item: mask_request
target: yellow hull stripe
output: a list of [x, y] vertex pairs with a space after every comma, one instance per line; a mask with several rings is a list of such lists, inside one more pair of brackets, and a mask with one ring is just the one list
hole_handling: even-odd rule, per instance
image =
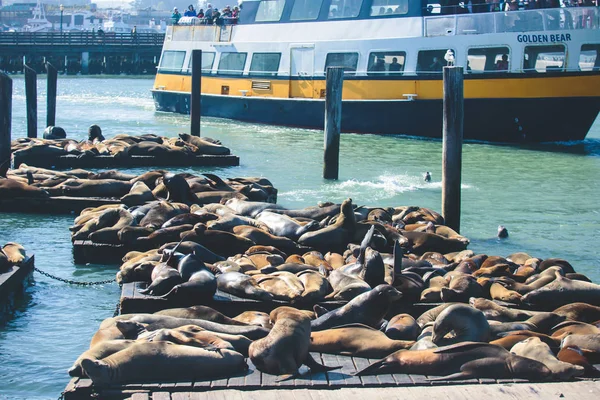
[[[464, 81], [464, 98], [541, 98], [572, 97], [598, 97], [600, 93], [600, 74], [585, 75], [557, 77], [513, 78], [496, 79], [492, 78], [482, 79], [470, 79]], [[236, 96], [242, 95], [281, 98], [322, 98], [325, 90], [325, 80], [285, 80], [253, 79], [246, 77], [220, 77], [202, 76], [202, 94], [223, 94], [224, 87], [228, 87], [228, 94]], [[405, 99], [405, 94], [416, 94], [418, 99], [442, 99], [442, 80], [362, 80], [354, 79], [344, 81], [343, 99], [355, 100]], [[154, 90], [160, 90], [180, 92], [190, 92], [191, 76], [159, 74], [155, 78]], [[252, 81], [270, 82], [270, 89], [252, 88]]]

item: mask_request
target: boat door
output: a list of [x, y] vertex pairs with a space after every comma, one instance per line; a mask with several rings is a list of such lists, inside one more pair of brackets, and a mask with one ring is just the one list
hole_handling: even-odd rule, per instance
[[313, 76], [314, 72], [314, 45], [310, 44], [305, 45], [291, 45], [290, 72], [290, 98], [314, 98], [314, 92]]

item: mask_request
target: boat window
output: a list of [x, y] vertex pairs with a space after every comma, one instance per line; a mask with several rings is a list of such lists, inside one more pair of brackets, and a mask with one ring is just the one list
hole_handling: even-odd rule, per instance
[[221, 53], [218, 69], [218, 73], [222, 74], [231, 75], [241, 75], [243, 72], [246, 59], [248, 53]]
[[254, 53], [252, 58], [249, 75], [268, 75], [273, 76], [277, 75], [277, 73], [279, 66], [281, 55], [280, 53]]
[[295, 0], [291, 13], [290, 20], [314, 20], [318, 17], [323, 1], [324, 0]]
[[406, 52], [373, 52], [369, 54], [368, 67], [368, 75], [386, 75], [401, 74], [404, 68]]
[[328, 17], [328, 19], [347, 18], [352, 18], [358, 16], [362, 5], [363, 0], [331, 0]]
[[370, 16], [383, 16], [390, 15], [407, 14], [408, 10], [408, 0], [373, 0], [370, 11]]
[[[202, 72], [205, 73], [210, 73], [212, 69], [215, 57], [215, 53], [213, 52], [204, 52], [203, 50], [202, 55]], [[187, 70], [188, 74], [192, 72], [192, 57], [190, 57], [188, 64]]]
[[491, 48], [472, 48], [468, 50], [466, 73], [507, 72], [509, 69], [510, 61], [510, 51], [508, 47], [495, 47]]
[[[427, 50], [419, 51], [418, 55], [417, 64], [417, 72], [425, 74], [438, 73], [442, 73], [443, 67], [447, 65], [445, 58], [444, 58], [448, 50], [449, 49], [442, 49], [440, 50]], [[454, 50], [450, 49], [454, 54], [455, 55]]]
[[352, 76], [356, 70], [358, 62], [358, 53], [329, 53], [326, 58], [325, 69], [325, 74], [328, 67], [333, 67], [337, 66], [340, 67], [344, 67], [345, 74], [347, 75], [351, 74]]
[[582, 45], [580, 54], [579, 63], [579, 67], [581, 71], [596, 71], [600, 70], [600, 57], [598, 57], [600, 52], [600, 44], [585, 44], [587, 45]]
[[164, 51], [160, 63], [159, 68], [159, 72], [181, 72], [183, 65], [186, 53], [185, 51]]
[[285, 4], [285, 0], [262, 0], [258, 8], [256, 16], [255, 21], [260, 22], [271, 22], [280, 21], [281, 17]]
[[564, 70], [565, 56], [565, 45], [550, 45], [548, 46], [526, 46], [524, 50], [523, 71], [528, 72], [536, 72], [541, 73], [555, 71], [560, 71]]

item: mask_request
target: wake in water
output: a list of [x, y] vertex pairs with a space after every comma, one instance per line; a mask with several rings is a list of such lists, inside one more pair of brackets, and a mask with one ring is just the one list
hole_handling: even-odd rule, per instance
[[[363, 202], [374, 202], [391, 199], [402, 193], [411, 192], [415, 192], [420, 190], [433, 191], [441, 191], [442, 186], [441, 181], [428, 183], [424, 181], [422, 176], [406, 175], [393, 175], [385, 174], [378, 177], [373, 181], [363, 181], [354, 179], [328, 184], [324, 184], [315, 189], [301, 189], [278, 193], [279, 198], [283, 200], [297, 201], [301, 202], [316, 198], [325, 199], [352, 197], [359, 199]], [[461, 184], [462, 190], [473, 188], [467, 184]]]

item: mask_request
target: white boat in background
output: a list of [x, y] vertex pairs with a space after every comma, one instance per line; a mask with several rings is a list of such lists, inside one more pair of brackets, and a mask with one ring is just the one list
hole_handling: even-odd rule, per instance
[[53, 25], [46, 17], [45, 10], [43, 4], [38, 0], [37, 4], [33, 12], [33, 18], [27, 19], [27, 24], [23, 26], [23, 31], [30, 32], [47, 32], [53, 30]]

